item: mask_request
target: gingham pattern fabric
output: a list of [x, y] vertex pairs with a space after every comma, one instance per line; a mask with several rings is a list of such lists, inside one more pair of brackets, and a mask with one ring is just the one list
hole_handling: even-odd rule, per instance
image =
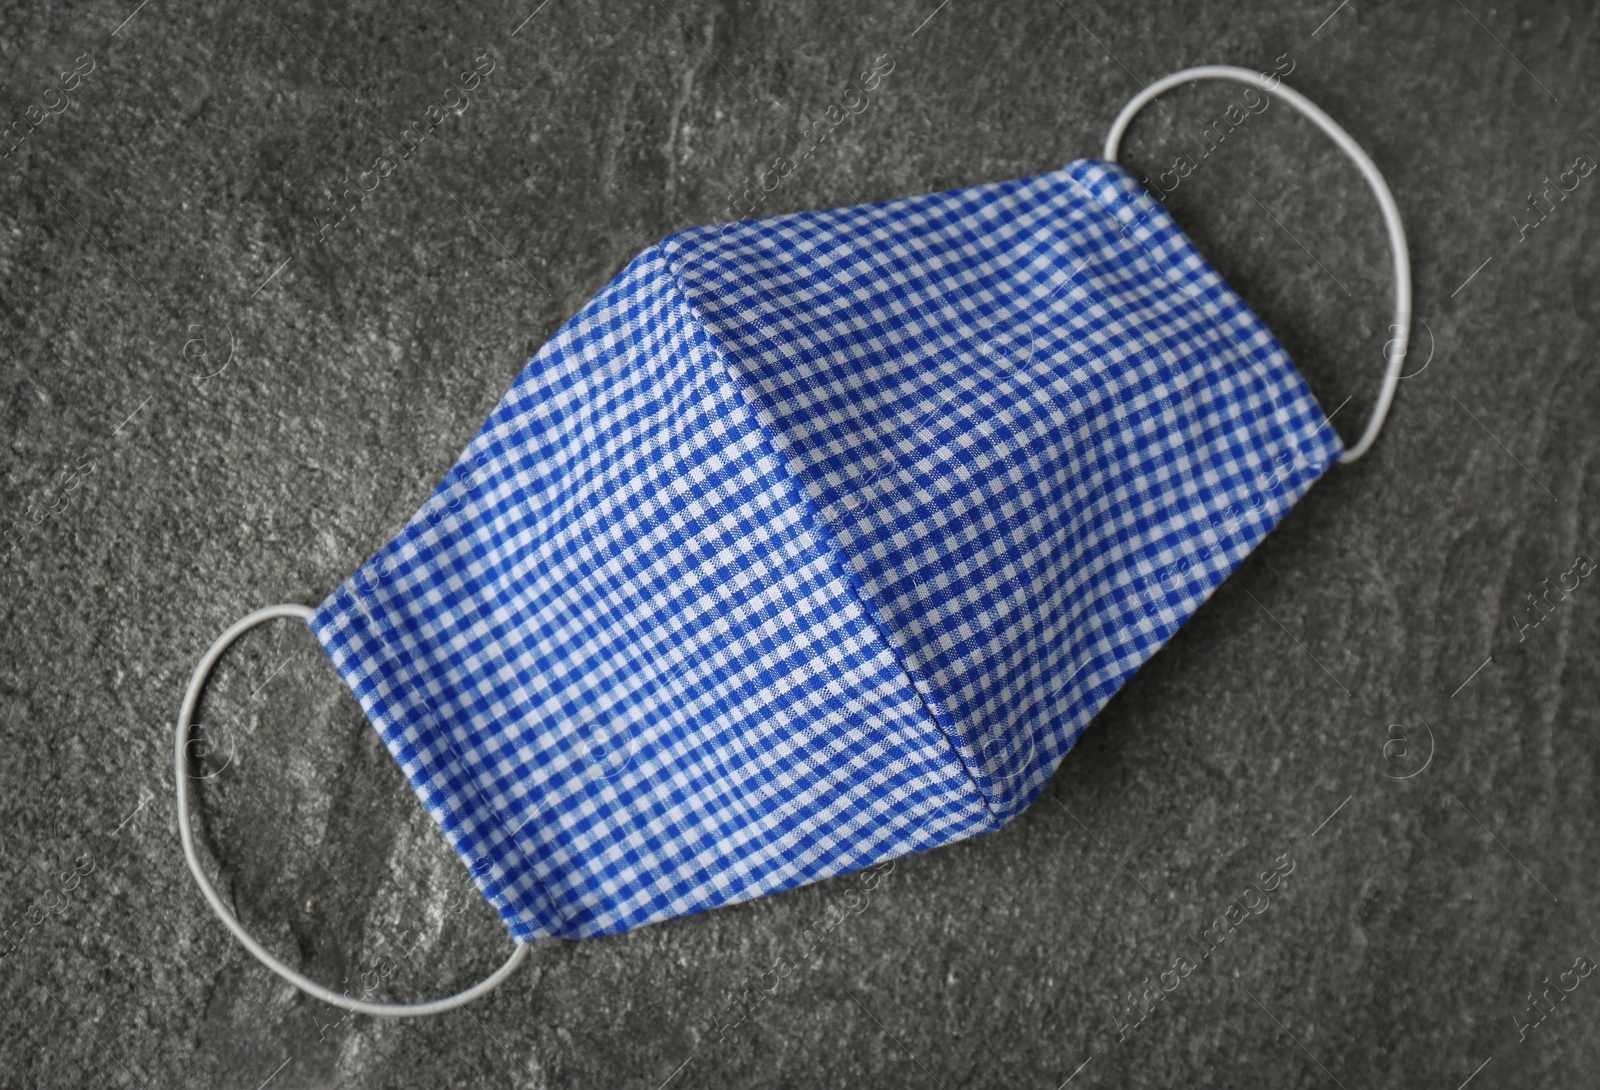
[[427, 806], [517, 938], [598, 935], [765, 894], [998, 827], [1037, 796], [1062, 756], [1109, 697], [1186, 619], [1334, 460], [1342, 447], [1283, 349], [1125, 170], [1083, 160], [1050, 175], [905, 200], [688, 230], [646, 251], [539, 352], [417, 517], [321, 606], [309, 623]]

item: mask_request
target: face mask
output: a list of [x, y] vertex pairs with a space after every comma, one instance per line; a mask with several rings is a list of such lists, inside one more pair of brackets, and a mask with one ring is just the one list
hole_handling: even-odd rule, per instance
[[[498, 984], [539, 937], [602, 935], [779, 891], [998, 828], [1029, 804], [1100, 707], [1181, 625], [1331, 464], [1365, 452], [1388, 410], [1405, 348], [1410, 277], [1397, 210], [1377, 170], [1341, 128], [1273, 78], [1219, 67], [1181, 72], [1148, 88], [1118, 118], [1104, 156], [1037, 177], [873, 205], [686, 230], [645, 251], [539, 351], [418, 515], [317, 608], [274, 606], [239, 621], [207, 652], [190, 685], [176, 732], [181, 831], [189, 864], [213, 908], [258, 957], [314, 996], [370, 1014], [417, 1014], [454, 1007]], [[271, 616], [302, 615], [519, 946], [497, 976], [452, 999], [409, 1007], [363, 1002], [320, 987], [269, 955], [237, 923], [199, 867], [187, 818], [188, 726], [211, 665], [239, 633]], [[1353, 156], [1379, 196], [1396, 250], [1398, 336], [1367, 434], [1347, 452], [1281, 346], [1115, 157], [1132, 114], [1168, 86], [1210, 76], [1243, 80], [1297, 106]]]

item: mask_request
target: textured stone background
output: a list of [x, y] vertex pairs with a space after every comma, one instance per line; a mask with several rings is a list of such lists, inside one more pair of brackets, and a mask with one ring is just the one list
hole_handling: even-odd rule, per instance
[[[1595, 378], [1597, 173], [1518, 240], [1527, 193], [1599, 146], [1600, 5], [1303, 3], [1140, 7], [1082, 2], [763, 5], [698, 1], [334, 5], [292, 0], [98, 0], [0, 9], [0, 122], [13, 123], [81, 56], [75, 101], [0, 160], [0, 503], [4, 628], [0, 673], [0, 905], [16, 946], [0, 965], [0, 1086], [179, 1087], [1063, 1086], [1578, 1086], [1600, 1066], [1600, 978], [1584, 979], [1521, 1041], [1529, 993], [1600, 949], [1600, 810], [1596, 792], [1600, 581], [1588, 580], [1519, 643], [1511, 616], [1585, 550], [1600, 560], [1600, 382]], [[762, 213], [832, 206], [1038, 173], [1098, 152], [1113, 115], [1141, 83], [1192, 63], [1294, 64], [1289, 80], [1343, 122], [1385, 170], [1409, 226], [1417, 292], [1415, 357], [1382, 441], [1359, 466], [1336, 469], [1102, 713], [1039, 802], [1001, 833], [903, 861], [862, 906], [845, 879], [604, 940], [542, 945], [504, 989], [471, 1009], [415, 1023], [339, 1017], [258, 968], [209, 913], [181, 862], [172, 801], [170, 726], [192, 663], [225, 624], [261, 603], [320, 600], [420, 504], [532, 352], [636, 252], [674, 229], [729, 217], [728, 198], [883, 53], [896, 64], [874, 101], [767, 197]], [[283, 622], [243, 640], [209, 688], [203, 842], [239, 912], [277, 951], [333, 985], [378, 975], [385, 998], [439, 996], [489, 972], [509, 945], [307, 632]], [[1377, 209], [1353, 167], [1280, 105], [1251, 120], [1169, 196], [1176, 217], [1284, 341], [1350, 437], [1375, 391], [1388, 315], [1389, 268]], [[1284, 852], [1296, 869], [1265, 907], [1120, 1042], [1112, 1014]], [[365, 171], [482, 54], [495, 68], [447, 123], [317, 246], [333, 188]], [[1141, 117], [1124, 152], [1139, 174], [1168, 164], [1238, 93], [1216, 84], [1175, 91]], [[769, 995], [755, 981], [781, 956], [802, 964]], [[804, 959], [802, 931], [857, 904]]]

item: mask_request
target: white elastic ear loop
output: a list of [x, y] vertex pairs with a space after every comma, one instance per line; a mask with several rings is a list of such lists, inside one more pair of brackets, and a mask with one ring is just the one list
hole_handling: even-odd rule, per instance
[[1154, 82], [1129, 101], [1114, 122], [1106, 141], [1103, 159], [1115, 163], [1123, 135], [1136, 114], [1150, 101], [1175, 86], [1207, 79], [1223, 79], [1249, 84], [1284, 100], [1318, 126], [1356, 163], [1378, 200], [1387, 230], [1393, 256], [1395, 283], [1395, 314], [1391, 329], [1398, 333], [1387, 343], [1387, 368], [1379, 395], [1362, 436], [1337, 459], [1341, 463], [1352, 463], [1366, 453], [1380, 432], [1392, 404], [1409, 343], [1412, 297], [1408, 249], [1399, 211], [1390, 190], [1373, 161], [1343, 128], [1303, 95], [1280, 83], [1273, 86], [1265, 75], [1240, 67], [1212, 65], [1185, 69]]
[[175, 769], [179, 829], [187, 864], [211, 908], [240, 942], [265, 966], [302, 991], [335, 1006], [372, 1016], [413, 1017], [440, 1013], [457, 1008], [493, 990], [513, 973], [529, 952], [529, 945], [519, 940], [509, 959], [492, 975], [471, 988], [444, 999], [419, 1004], [390, 1004], [366, 1002], [343, 995], [315, 982], [273, 956], [251, 936], [227, 908], [217, 890], [203, 872], [190, 825], [188, 782], [189, 774], [186, 750], [193, 716], [209, 674], [220, 656], [242, 633], [267, 620], [282, 617], [307, 618], [315, 611], [299, 604], [281, 604], [258, 609], [231, 625], [210, 647], [192, 674], [177, 721]]

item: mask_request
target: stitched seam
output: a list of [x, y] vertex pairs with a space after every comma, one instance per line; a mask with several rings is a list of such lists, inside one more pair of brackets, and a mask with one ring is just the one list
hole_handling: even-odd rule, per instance
[[[478, 816], [487, 812], [505, 837], [504, 845], [516, 846], [515, 831], [508, 829], [504, 816], [499, 809], [488, 805], [478, 781], [477, 773], [467, 765], [465, 756], [448, 735], [448, 725], [438, 716], [426, 710], [425, 702], [421, 699], [416, 667], [404, 652], [390, 625], [368, 608], [358, 586], [347, 593], [355, 608], [350, 610], [338, 601], [341, 592], [354, 583], [377, 557], [376, 555], [332, 595], [339, 613], [353, 626], [358, 625], [365, 629], [370, 640], [383, 648], [398, 667], [397, 679], [403, 688], [402, 694], [385, 702], [403, 709], [404, 718], [396, 724], [403, 728], [407, 722], [415, 719], [414, 708], [423, 708], [427, 717], [438, 729], [439, 737], [450, 755], [450, 763], [460, 769], [461, 777], [476, 797]], [[484, 876], [485, 883], [493, 892], [479, 890], [496, 908], [503, 922], [516, 935], [518, 926], [535, 933], [540, 929], [537, 923], [529, 924], [503, 884], [489, 874]], [[566, 933], [570, 923], [568, 915], [561, 904], [550, 893], [534, 859], [519, 850], [517, 854], [537, 887], [539, 897], [559, 924], [558, 934]], [[473, 863], [450, 836], [439, 822], [434, 822], [458, 857], [464, 861], [475, 878], [479, 874]], [[410, 774], [400, 768], [416, 795], [416, 785]], [[506, 918], [506, 913], [501, 909], [508, 909], [515, 918], [515, 922]], [[388, 750], [388, 740], [379, 735]], [[495, 864], [486, 859], [491, 868]]]
[[912, 680], [905, 665], [902, 649], [889, 637], [876, 609], [802, 479], [761, 421], [744, 388], [748, 380], [730, 363], [730, 355], [684, 290], [670, 253], [661, 242], [654, 247], [661, 254], [674, 290], [681, 300], [730, 378], [733, 395], [758, 429], [764, 433], [768, 445], [786, 474], [796, 498], [826, 550], [835, 561], [873, 634], [890, 653], [905, 685], [909, 689], [924, 717], [949, 749], [997, 828], [1003, 823], [959, 750]]
[[[1062, 171], [1074, 187], [1085, 195], [1113, 226], [1120, 245], [1125, 253], [1142, 255], [1145, 261], [1179, 289], [1201, 314], [1222, 342], [1241, 341], [1239, 333], [1229, 334], [1212, 311], [1212, 305], [1199, 292], [1191, 291], [1182, 271], [1173, 260], [1160, 258], [1152, 249], [1134, 237], [1134, 228], [1146, 221], [1153, 221], [1152, 212], [1144, 210], [1132, 226], [1125, 226], [1113, 211], [1101, 202], [1091, 187], [1082, 181], [1072, 168], [1074, 164]], [[1200, 263], [1200, 273], [1216, 287], [1231, 293], [1231, 289], [1177, 224], [1172, 222], [1173, 235]], [[1287, 446], [1292, 447], [1297, 458], [1316, 471], [1313, 479], [1321, 476], [1333, 459], [1327, 461], [1307, 456], [1305, 448], [1309, 440], [1314, 443], [1320, 436], [1307, 437], [1286, 426]], [[1277, 385], [1263, 362], [1251, 360], [1245, 368], [1270, 387]], [[1344, 445], [1323, 413], [1322, 420], [1316, 431], [1330, 433], [1334, 444], [1333, 458], [1344, 449]], [[1272, 337], [1271, 331], [1241, 298], [1239, 304], [1244, 314], [1255, 327]], [[1312, 407], [1321, 415], [1321, 408], [1307, 388], [1307, 393]], [[1304, 380], [1290, 359], [1289, 366], [1303, 385]], [[1110, 169], [1127, 173], [1117, 164], [1104, 164]], [[1095, 164], [1096, 160], [1083, 160], [1082, 163]]]

